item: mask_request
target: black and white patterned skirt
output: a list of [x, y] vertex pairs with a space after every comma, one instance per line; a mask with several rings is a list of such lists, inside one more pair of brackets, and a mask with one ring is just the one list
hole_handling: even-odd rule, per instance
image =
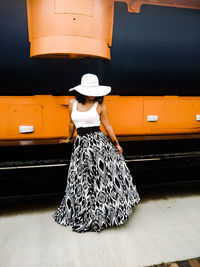
[[136, 187], [133, 183], [133, 179], [122, 154], [119, 154], [118, 150], [101, 130], [81, 135], [78, 134], [75, 140], [67, 176], [67, 183], [64, 196], [59, 207], [52, 215], [56, 222], [64, 226], [72, 226], [72, 230], [78, 232], [94, 231], [99, 232], [105, 228], [111, 226], [118, 226], [126, 222], [132, 213], [133, 207], [137, 205], [140, 200]]

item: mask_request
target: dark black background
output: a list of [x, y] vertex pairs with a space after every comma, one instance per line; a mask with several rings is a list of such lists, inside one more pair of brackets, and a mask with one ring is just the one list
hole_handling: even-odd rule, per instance
[[126, 4], [122, 3], [115, 3], [113, 38], [111, 53], [112, 60], [88, 58], [80, 59], [31, 59], [29, 55], [29, 48], [27, 18], [26, 4], [26, 0], [0, 0], [0, 53], [1, 95], [31, 95], [40, 94], [67, 95], [69, 88], [79, 84], [82, 74], [89, 72], [97, 74], [101, 84], [112, 85], [112, 94], [129, 95], [200, 95], [200, 81], [199, 77], [200, 69], [200, 11], [198, 10], [143, 5], [139, 14], [132, 13], [128, 13]]

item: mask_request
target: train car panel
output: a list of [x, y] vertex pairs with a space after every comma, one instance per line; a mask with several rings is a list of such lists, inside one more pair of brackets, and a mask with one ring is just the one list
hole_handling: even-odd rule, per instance
[[43, 0], [42, 2], [39, 0], [27, 0], [29, 34], [29, 40], [31, 44], [30, 49], [30, 56], [33, 57], [81, 57], [86, 56], [101, 57], [110, 59], [110, 48], [112, 40], [113, 17], [114, 7], [113, 0], [100, 0], [102, 1], [92, 0], [85, 1], [79, 0], [71, 1], [67, 0], [63, 1], [64, 0]]
[[[144, 125], [145, 132], [149, 131], [149, 134], [156, 133], [178, 133], [178, 132], [182, 133], [199, 132], [200, 130], [200, 123], [196, 120], [196, 116], [200, 113], [200, 98], [181, 97], [171, 96], [173, 97], [167, 96], [163, 98], [151, 99], [144, 100], [144, 122], [143, 127]], [[146, 120], [151, 114], [157, 116], [158, 120], [155, 122]]]
[[[175, 134], [196, 133], [200, 132], [200, 120], [197, 119], [200, 115], [200, 97], [186, 97], [168, 96], [158, 97], [115, 96], [109, 95], [105, 97], [105, 103], [108, 109], [110, 120], [116, 134], [121, 136], [169, 134]], [[68, 108], [69, 100], [74, 96], [69, 96], [35, 95], [37, 96], [15, 97], [0, 97], [1, 110], [0, 110], [2, 119], [0, 125], [0, 139], [4, 140], [41, 139], [68, 137], [68, 131], [69, 117]], [[101, 124], [101, 129], [106, 133]], [[34, 131], [31, 131], [31, 126]]]

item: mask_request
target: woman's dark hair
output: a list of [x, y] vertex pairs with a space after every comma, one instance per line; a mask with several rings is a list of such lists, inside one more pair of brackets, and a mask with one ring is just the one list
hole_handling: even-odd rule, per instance
[[[86, 96], [79, 93], [76, 91], [75, 90], [74, 96], [75, 94], [75, 99], [76, 97], [77, 101], [83, 104], [86, 102], [85, 97]], [[94, 101], [98, 101], [98, 103], [102, 104], [103, 102], [104, 96], [99, 96], [101, 97], [95, 97]]]

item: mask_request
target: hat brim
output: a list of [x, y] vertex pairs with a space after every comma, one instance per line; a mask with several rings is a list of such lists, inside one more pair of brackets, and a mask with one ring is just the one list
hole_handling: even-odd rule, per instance
[[111, 87], [109, 86], [102, 86], [86, 87], [84, 85], [84, 87], [80, 85], [77, 86], [70, 89], [69, 90], [69, 91], [73, 91], [74, 90], [78, 92], [83, 95], [88, 96], [103, 96], [109, 94], [111, 90]]

